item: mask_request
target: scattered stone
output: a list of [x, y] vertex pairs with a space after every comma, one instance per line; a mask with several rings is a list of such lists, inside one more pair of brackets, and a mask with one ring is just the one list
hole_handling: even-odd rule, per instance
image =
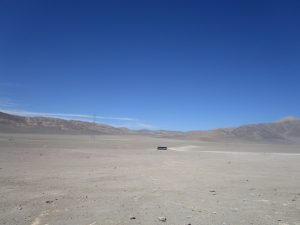
[[54, 202], [52, 200], [48, 200], [44, 202], [48, 204], [49, 204]]
[[208, 191], [214, 193], [216, 192], [214, 189], [212, 189], [210, 190]]
[[217, 212], [212, 212], [212, 214], [217, 214]]
[[167, 220], [167, 218], [165, 217], [158, 217], [158, 220], [162, 222], [166, 222]]
[[231, 211], [234, 212], [238, 212], [239, 209], [237, 208], [231, 208]]
[[133, 216], [130, 217], [131, 220], [135, 220], [137, 218]]

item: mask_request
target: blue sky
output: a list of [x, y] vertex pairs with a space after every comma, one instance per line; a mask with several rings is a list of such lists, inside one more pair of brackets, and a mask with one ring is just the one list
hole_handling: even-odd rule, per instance
[[2, 0], [0, 6], [0, 109], [30, 115], [50, 115], [59, 117], [90, 120], [96, 114], [98, 122], [138, 129], [146, 128], [155, 129], [189, 130], [236, 126], [241, 124], [273, 121], [287, 115], [300, 116], [300, 1], [266, 1], [262, 0], [218, 1], [167, 1], [161, 0], [117, 1], [113, 0], [107, 1], [40, 1]]

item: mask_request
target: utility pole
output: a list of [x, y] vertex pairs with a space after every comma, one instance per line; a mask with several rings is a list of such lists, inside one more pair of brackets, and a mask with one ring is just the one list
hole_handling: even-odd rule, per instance
[[96, 138], [96, 117], [95, 113], [93, 113], [92, 117], [93, 119], [93, 123], [92, 121], [93, 125], [91, 137], [91, 141], [95, 142]]

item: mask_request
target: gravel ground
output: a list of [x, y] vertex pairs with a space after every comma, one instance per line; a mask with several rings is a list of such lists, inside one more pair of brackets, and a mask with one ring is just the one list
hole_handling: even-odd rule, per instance
[[[0, 225], [13, 225], [117, 225], [156, 225], [160, 224], [167, 225], [245, 225], [249, 224], [262, 225], [300, 225], [300, 146], [232, 143], [211, 143], [153, 138], [140, 136], [73, 136], [0, 134]], [[166, 151], [156, 151], [157, 145], [166, 145], [171, 148]]]

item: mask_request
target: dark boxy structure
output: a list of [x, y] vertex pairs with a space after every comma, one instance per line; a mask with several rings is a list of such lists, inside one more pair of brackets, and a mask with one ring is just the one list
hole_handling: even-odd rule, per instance
[[158, 145], [157, 150], [167, 150], [167, 147], [165, 146], [159, 146]]

